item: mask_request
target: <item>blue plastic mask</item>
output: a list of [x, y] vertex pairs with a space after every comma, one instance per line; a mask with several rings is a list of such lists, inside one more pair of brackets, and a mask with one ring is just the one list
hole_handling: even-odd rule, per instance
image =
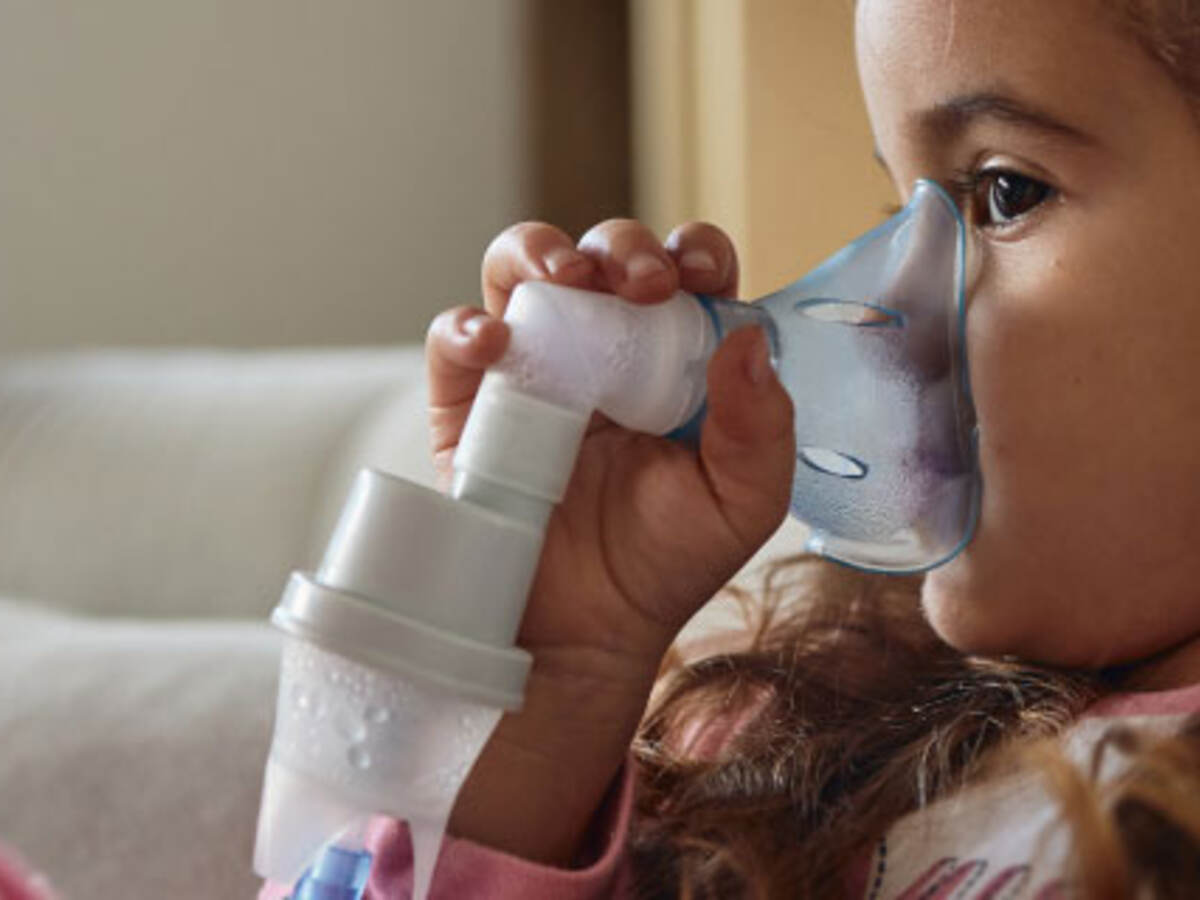
[[888, 221], [848, 245], [797, 282], [754, 302], [752, 311], [728, 301], [702, 298], [722, 333], [768, 313], [777, 371], [794, 404], [797, 459], [790, 511], [813, 529], [806, 549], [864, 570], [900, 573], [926, 570], [952, 559], [971, 538], [978, 516], [981, 491], [974, 410], [968, 378], [965, 337], [967, 274], [966, 230], [956, 205], [935, 182], [918, 181], [908, 205]]

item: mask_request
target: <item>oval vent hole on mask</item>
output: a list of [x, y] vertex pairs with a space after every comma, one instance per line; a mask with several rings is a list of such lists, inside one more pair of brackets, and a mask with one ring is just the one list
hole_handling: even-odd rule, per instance
[[867, 464], [851, 456], [826, 448], [806, 446], [800, 448], [797, 457], [800, 461], [816, 471], [846, 479], [856, 480], [864, 478], [868, 474], [869, 468]]
[[794, 309], [805, 316], [822, 322], [851, 325], [861, 327], [904, 327], [904, 318], [901, 313], [879, 305], [864, 302], [843, 300], [832, 298], [810, 298], [796, 302]]

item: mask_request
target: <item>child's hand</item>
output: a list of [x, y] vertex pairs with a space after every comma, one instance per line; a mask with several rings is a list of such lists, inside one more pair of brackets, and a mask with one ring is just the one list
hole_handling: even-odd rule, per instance
[[[686, 619], [725, 583], [778, 525], [787, 508], [794, 457], [790, 405], [768, 365], [763, 337], [757, 329], [731, 335], [710, 367], [709, 409], [698, 453], [667, 440], [629, 432], [597, 417], [584, 442], [567, 496], [550, 520], [542, 562], [520, 634], [520, 644], [535, 653], [593, 648], [653, 667]], [[736, 290], [737, 264], [730, 240], [713, 226], [695, 225], [678, 229], [664, 246], [641, 224], [623, 219], [598, 225], [581, 240], [578, 251], [564, 233], [546, 224], [522, 224], [506, 230], [489, 247], [482, 266], [485, 312], [465, 307], [444, 312], [432, 323], [427, 342], [435, 463], [447, 485], [453, 454], [485, 367], [499, 360], [507, 344], [508, 328], [500, 319], [513, 289], [524, 280], [544, 280], [609, 292], [643, 304], [667, 299], [676, 289], [729, 296]]]
[[[586, 809], [580, 829], [599, 798], [588, 778], [594, 769], [600, 793], [625, 754], [664, 651], [690, 616], [716, 592], [775, 530], [788, 508], [794, 454], [790, 402], [769, 366], [765, 338], [757, 328], [731, 334], [710, 363], [708, 406], [698, 452], [665, 439], [627, 431], [597, 416], [585, 437], [566, 497], [549, 519], [544, 550], [517, 641], [535, 657], [524, 711], [504, 720], [468, 783], [451, 825], [452, 830], [532, 857], [560, 858], [574, 846], [562, 779], [570, 779]], [[591, 229], [576, 248], [564, 233], [546, 224], [522, 224], [504, 231], [487, 250], [482, 268], [485, 311], [463, 308], [446, 311], [433, 322], [427, 341], [434, 454], [439, 471], [448, 479], [453, 453], [485, 368], [499, 359], [507, 344], [508, 328], [500, 319], [513, 289], [524, 280], [543, 280], [608, 292], [642, 304], [665, 300], [676, 290], [731, 296], [736, 289], [737, 263], [730, 239], [711, 225], [688, 225], [675, 230], [664, 246], [640, 223], [615, 219]], [[524, 843], [495, 789], [478, 786], [494, 759], [497, 780], [512, 785], [522, 764], [558, 793], [549, 814], [555, 825], [546, 851], [546, 835]], [[533, 826], [527, 792], [522, 799], [524, 827]]]

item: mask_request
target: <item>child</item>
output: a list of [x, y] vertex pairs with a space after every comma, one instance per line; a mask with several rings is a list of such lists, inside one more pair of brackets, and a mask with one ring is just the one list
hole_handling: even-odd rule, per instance
[[[435, 880], [434, 897], [911, 897], [1192, 896], [1200, 887], [1200, 732], [1188, 717], [1200, 708], [1200, 556], [1193, 547], [1200, 515], [1200, 255], [1200, 3], [1171, 0], [859, 0], [857, 57], [880, 156], [902, 194], [921, 176], [953, 189], [984, 253], [968, 317], [968, 345], [980, 427], [984, 504], [976, 537], [958, 558], [922, 579], [863, 576], [807, 559], [779, 566], [767, 593], [789, 600], [727, 654], [670, 665], [646, 719], [642, 716], [675, 633], [772, 532], [786, 511], [794, 451], [788, 399], [772, 374], [762, 333], [738, 331], [723, 344], [710, 366], [709, 412], [698, 451], [597, 422], [585, 442], [566, 501], [555, 513], [519, 640], [535, 657], [525, 709], [504, 718], [460, 795]], [[663, 243], [635, 221], [597, 225], [578, 245], [548, 224], [517, 225], [492, 243], [483, 265], [485, 311], [458, 309], [438, 317], [428, 341], [435, 453], [448, 463], [484, 368], [502, 354], [508, 331], [498, 319], [515, 284], [532, 278], [590, 287], [649, 304], [683, 289], [732, 296], [738, 267], [731, 242], [712, 225], [683, 225]], [[370, 898], [404, 898], [412, 875], [404, 827], [377, 822]]]
[[[859, 0], [856, 17], [858, 63], [880, 157], [901, 193], [926, 176], [953, 190], [984, 252], [968, 315], [968, 348], [980, 429], [984, 501], [977, 536], [957, 559], [920, 580], [857, 576], [811, 560], [777, 570], [773, 591], [801, 601], [756, 631], [752, 646], [674, 670], [642, 720], [662, 657], [680, 627], [769, 534], [785, 511], [793, 452], [788, 402], [770, 370], [761, 333], [735, 332], [711, 363], [709, 414], [698, 453], [598, 422], [585, 443], [568, 497], [555, 516], [519, 640], [536, 657], [526, 709], [505, 718], [462, 791], [435, 881], [435, 897], [914, 896], [1194, 896], [1200, 889], [1200, 733], [1186, 718], [1200, 708], [1200, 556], [1193, 547], [1200, 514], [1200, 280], [1200, 3], [1172, 0]], [[738, 268], [730, 241], [711, 225], [684, 225], [662, 243], [635, 221], [597, 225], [577, 246], [550, 225], [522, 224], [499, 236], [483, 262], [485, 312], [455, 309], [436, 320], [428, 342], [436, 457], [447, 465], [481, 375], [505, 347], [504, 303], [520, 280], [547, 279], [654, 303], [676, 289], [732, 295]], [[407, 877], [406, 837], [394, 826], [383, 828], [371, 897], [400, 897]]]

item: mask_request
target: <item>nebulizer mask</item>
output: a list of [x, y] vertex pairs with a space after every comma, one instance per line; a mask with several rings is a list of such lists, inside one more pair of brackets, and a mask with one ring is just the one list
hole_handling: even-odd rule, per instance
[[811, 528], [808, 550], [861, 569], [897, 573], [922, 571], [951, 559], [971, 538], [981, 502], [976, 433], [966, 362], [965, 307], [969, 280], [967, 230], [953, 201], [933, 182], [919, 181], [903, 211], [840, 251], [799, 281], [750, 304], [680, 293], [663, 303], [639, 306], [609, 296], [542, 283], [528, 283], [515, 290], [505, 316], [512, 332], [507, 352], [483, 380], [456, 453], [449, 497], [376, 470], [360, 471], [318, 570], [294, 573], [271, 620], [286, 633], [275, 732], [266, 772], [255, 855], [259, 875], [297, 886], [292, 898], [360, 897], [371, 862], [364, 838], [367, 818], [379, 813], [408, 821], [414, 848], [414, 897], [426, 897], [452, 801], [502, 712], [519, 708], [531, 658], [514, 644], [551, 510], [564, 494], [589, 419], [597, 410], [624, 427], [683, 439], [696, 434], [704, 415], [707, 363], [725, 333], [751, 324], [765, 329], [777, 374], [795, 406], [796, 461], [791, 512]]
[[794, 401], [797, 456], [791, 503], [792, 514], [812, 528], [807, 550], [862, 569], [896, 573], [925, 571], [952, 558], [970, 539], [978, 513], [980, 496], [975, 417], [966, 365], [965, 308], [968, 284], [967, 233], [953, 200], [934, 182], [918, 181], [908, 204], [887, 222], [849, 245], [801, 280], [756, 302], [774, 322], [778, 376]]

